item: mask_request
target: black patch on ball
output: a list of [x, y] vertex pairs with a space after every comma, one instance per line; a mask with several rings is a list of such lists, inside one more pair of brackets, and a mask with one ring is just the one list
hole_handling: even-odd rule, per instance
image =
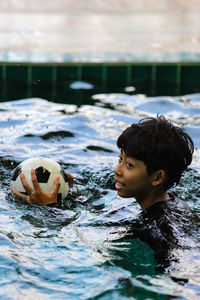
[[18, 165], [15, 169], [11, 179], [13, 181], [15, 181], [22, 171], [21, 166], [22, 165]]
[[60, 171], [60, 175], [61, 174], [65, 182], [68, 182], [69, 181], [67, 176], [63, 169], [61, 167]]
[[50, 172], [46, 169], [43, 167], [41, 166], [37, 168], [36, 167], [35, 171], [37, 179], [39, 183], [47, 183], [49, 179], [50, 175]]

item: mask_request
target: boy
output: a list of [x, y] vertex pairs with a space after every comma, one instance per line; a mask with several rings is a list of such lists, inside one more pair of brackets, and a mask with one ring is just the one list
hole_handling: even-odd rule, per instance
[[[183, 172], [191, 162], [194, 149], [192, 138], [180, 128], [175, 126], [162, 116], [155, 118], [148, 118], [140, 120], [138, 124], [133, 124], [124, 131], [119, 137], [117, 141], [117, 145], [121, 150], [119, 162], [114, 171], [115, 175], [117, 194], [122, 197], [135, 197], [143, 211], [156, 203], [166, 202], [172, 198], [167, 192], [169, 188], [178, 183]], [[34, 169], [31, 173], [34, 189], [31, 189], [26, 180], [24, 174], [20, 174], [22, 183], [28, 195], [21, 194], [16, 189], [12, 189], [13, 193], [24, 201], [30, 204], [45, 205], [57, 202], [57, 195], [60, 185], [59, 178], [55, 178], [54, 187], [50, 193], [43, 192], [38, 184]], [[69, 180], [72, 184], [73, 180], [72, 175], [67, 173]]]
[[162, 116], [159, 117], [142, 119], [138, 124], [133, 124], [124, 131], [119, 137], [117, 141], [117, 145], [121, 150], [119, 162], [114, 171], [116, 183], [116, 188], [119, 196], [124, 197], [133, 197], [137, 200], [143, 211], [158, 202], [161, 202], [169, 200], [171, 196], [166, 191], [174, 185], [179, 183], [181, 176], [183, 172], [191, 162], [194, 149], [193, 141], [189, 135], [180, 128], [173, 125]]
[[[194, 150], [194, 145], [190, 136], [180, 128], [174, 125], [162, 116], [155, 118], [145, 118], [127, 128], [119, 137], [117, 141], [117, 145], [121, 151], [119, 161], [114, 171], [116, 184], [115, 185], [118, 195], [123, 198], [130, 197], [134, 197], [142, 208], [142, 212], [134, 219], [116, 224], [108, 222], [109, 226], [124, 226], [125, 230], [120, 237], [135, 237], [147, 243], [154, 250], [156, 259], [159, 263], [160, 269], [169, 265], [171, 261], [176, 259], [173, 255], [169, 255], [169, 251], [180, 246], [181, 248], [188, 247], [185, 238], [188, 237], [196, 236], [196, 222], [193, 222], [194, 217], [188, 206], [182, 201], [173, 196], [168, 190], [172, 186], [179, 183], [182, 173], [191, 163]], [[34, 189], [29, 187], [23, 174], [21, 174], [21, 181], [28, 195], [24, 195], [13, 189], [13, 193], [18, 197], [30, 204], [44, 205], [57, 202], [57, 195], [60, 184], [58, 179], [56, 179], [51, 193], [45, 193], [40, 188], [36, 178], [35, 171], [32, 169], [32, 178]], [[73, 182], [73, 177], [68, 173], [68, 178]]]
[[191, 162], [194, 149], [194, 145], [190, 136], [180, 128], [175, 126], [162, 116], [155, 118], [147, 118], [140, 120], [138, 124], [133, 124], [124, 131], [119, 137], [117, 141], [117, 145], [121, 151], [119, 161], [114, 171], [115, 175], [117, 194], [122, 197], [134, 197], [142, 208], [142, 212], [133, 220], [126, 222], [126, 228], [125, 237], [133, 237], [138, 238], [148, 244], [153, 249], [161, 270], [170, 264], [170, 261], [178, 259], [172, 255], [171, 250], [179, 247], [183, 248], [190, 245], [186, 244], [186, 237], [196, 236], [196, 225], [194, 221], [194, 217], [189, 207], [182, 201], [173, 196], [168, 190], [172, 186], [179, 183], [181, 176], [183, 172]]

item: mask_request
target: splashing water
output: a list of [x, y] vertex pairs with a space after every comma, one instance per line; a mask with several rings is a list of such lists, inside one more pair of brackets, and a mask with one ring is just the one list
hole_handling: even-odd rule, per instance
[[[138, 239], [120, 239], [124, 231], [123, 223], [136, 217], [140, 209], [134, 199], [123, 199], [118, 197], [114, 189], [113, 170], [118, 158], [118, 150], [116, 144], [117, 137], [127, 126], [145, 116], [154, 116], [161, 113], [186, 130], [192, 136], [196, 148], [192, 165], [184, 174], [179, 186], [171, 190], [187, 203], [197, 215], [199, 215], [200, 199], [199, 179], [200, 161], [200, 113], [200, 94], [171, 97], [156, 97], [152, 98], [141, 95], [111, 94], [97, 94], [92, 97], [93, 105], [75, 105], [53, 103], [40, 99], [27, 99], [0, 103], [0, 169], [1, 175], [0, 208], [1, 212], [0, 229], [1, 264], [0, 295], [1, 299], [25, 299], [31, 297], [38, 299], [125, 299], [132, 297], [136, 299], [166, 299], [170, 296], [181, 296], [187, 298], [198, 297], [200, 285], [199, 270], [199, 253], [198, 242], [180, 237], [185, 245], [190, 245], [190, 249], [185, 248], [173, 251], [178, 261], [172, 263], [162, 274], [158, 272], [152, 249]], [[19, 162], [33, 156], [50, 157], [56, 160], [75, 177], [76, 185], [71, 191], [68, 199], [56, 207], [45, 207], [29, 206], [13, 198], [9, 190], [9, 183], [12, 171]], [[196, 240], [199, 238], [198, 224], [196, 224]], [[118, 224], [117, 229], [111, 225]]]

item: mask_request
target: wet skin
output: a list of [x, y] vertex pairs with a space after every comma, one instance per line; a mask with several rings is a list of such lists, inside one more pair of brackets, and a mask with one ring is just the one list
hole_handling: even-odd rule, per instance
[[154, 172], [150, 175], [148, 175], [146, 166], [143, 161], [135, 159], [131, 157], [126, 155], [126, 153], [122, 150], [120, 154], [119, 161], [115, 169], [114, 168], [115, 178], [116, 182], [115, 187], [119, 196], [125, 198], [132, 197], [136, 198], [137, 201], [143, 209], [148, 207], [156, 202], [161, 201], [165, 201], [168, 197], [165, 193], [163, 189], [163, 184], [165, 175], [163, 170], [159, 170]]
[[[28, 195], [25, 195], [19, 192], [14, 188], [12, 188], [12, 192], [19, 198], [25, 202], [29, 204], [34, 204], [42, 206], [48, 204], [57, 203], [57, 197], [60, 186], [59, 177], [55, 177], [54, 184], [51, 191], [49, 192], [45, 192], [41, 189], [39, 184], [37, 180], [36, 174], [34, 169], [32, 169], [31, 172], [31, 177], [33, 185], [33, 189], [29, 186], [23, 173], [20, 174], [20, 178], [23, 186]], [[74, 182], [73, 177], [68, 171], [66, 174], [68, 178], [69, 186], [73, 186]]]
[[[147, 208], [153, 204], [159, 201], [163, 201], [167, 200], [168, 196], [163, 190], [163, 183], [165, 175], [163, 170], [159, 170], [148, 175], [146, 166], [143, 161], [135, 159], [126, 155], [122, 149], [120, 156], [119, 161], [114, 171], [115, 175], [116, 185], [115, 185], [118, 195], [123, 198], [134, 197], [137, 201], [143, 210]], [[60, 185], [59, 178], [55, 178], [54, 185], [50, 193], [44, 192], [40, 187], [36, 177], [35, 170], [31, 170], [31, 176], [33, 185], [33, 189], [29, 186], [23, 173], [20, 174], [22, 184], [24, 188], [28, 195], [24, 195], [13, 188], [12, 191], [16, 196], [29, 204], [45, 205], [57, 202], [57, 196]], [[69, 173], [67, 173], [70, 185], [73, 185], [73, 176]]]

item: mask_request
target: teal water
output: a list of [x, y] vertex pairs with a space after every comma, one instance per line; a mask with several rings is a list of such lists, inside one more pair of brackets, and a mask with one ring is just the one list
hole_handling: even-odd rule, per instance
[[[123, 129], [142, 117], [161, 113], [186, 129], [194, 139], [196, 149], [192, 166], [184, 174], [179, 186], [173, 189], [180, 198], [187, 202], [196, 213], [200, 215], [200, 192], [199, 188], [200, 168], [200, 94], [195, 94], [172, 97], [147, 97], [143, 95], [123, 93], [93, 94], [91, 89], [91, 95], [86, 103], [69, 101], [70, 104], [57, 103], [38, 98], [32, 98], [0, 103], [0, 172], [1, 176], [0, 197], [0, 299], [146, 299], [169, 299], [173, 297], [180, 299], [198, 299], [200, 295], [200, 274], [199, 270], [200, 260], [198, 244], [189, 239], [184, 242], [190, 244], [190, 249], [175, 249], [172, 254], [179, 259], [161, 272], [158, 272], [153, 252], [148, 245], [137, 239], [120, 239], [123, 232], [122, 221], [134, 219], [140, 210], [134, 199], [123, 199], [118, 197], [114, 189], [113, 168], [117, 162], [119, 153], [116, 144], [116, 139]], [[56, 207], [47, 207], [29, 206], [15, 199], [9, 191], [9, 183], [13, 169], [23, 160], [33, 156], [51, 157], [60, 162], [64, 169], [75, 176], [76, 186], [71, 190], [68, 198]], [[118, 223], [117, 229], [107, 225], [113, 222]], [[199, 224], [197, 224], [197, 240], [199, 237]], [[179, 281], [172, 278], [182, 278]]]

